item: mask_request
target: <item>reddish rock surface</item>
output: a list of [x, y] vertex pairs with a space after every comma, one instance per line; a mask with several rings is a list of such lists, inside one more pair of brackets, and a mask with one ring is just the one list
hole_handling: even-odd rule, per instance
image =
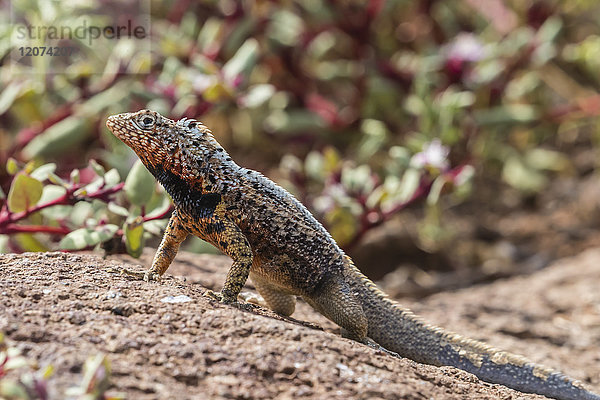
[[[107, 355], [112, 367], [112, 393], [123, 392], [131, 399], [177, 398], [182, 399], [226, 398], [279, 399], [303, 398], [376, 399], [532, 399], [544, 397], [519, 393], [501, 386], [484, 383], [472, 375], [450, 367], [438, 368], [396, 358], [340, 337], [336, 326], [300, 302], [293, 320], [281, 318], [262, 308], [246, 311], [219, 304], [202, 295], [206, 288], [219, 290], [231, 261], [225, 257], [181, 253], [160, 284], [135, 281], [109, 270], [124, 263], [149, 264], [154, 250], [147, 249], [141, 261], [122, 256], [105, 259], [93, 254], [37, 253], [0, 255], [0, 331], [5, 332], [8, 344], [21, 350], [26, 358], [36, 360], [40, 367], [51, 363], [55, 368], [50, 384], [52, 398], [60, 399], [67, 388], [81, 381], [83, 362], [99, 352]], [[419, 300], [401, 299], [403, 303], [433, 323], [519, 354], [564, 372], [587, 383], [590, 388], [600, 393], [600, 250], [589, 250], [576, 257], [562, 260], [536, 273], [448, 293], [443, 293]], [[186, 295], [192, 301], [166, 304], [162, 298]]]

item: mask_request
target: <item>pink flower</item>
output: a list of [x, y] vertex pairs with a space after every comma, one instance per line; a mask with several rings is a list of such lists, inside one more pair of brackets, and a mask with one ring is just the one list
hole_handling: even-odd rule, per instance
[[444, 147], [439, 139], [435, 139], [425, 145], [422, 151], [413, 155], [410, 164], [416, 168], [434, 168], [443, 171], [447, 170], [449, 167], [449, 162], [447, 158], [449, 150], [445, 145]]

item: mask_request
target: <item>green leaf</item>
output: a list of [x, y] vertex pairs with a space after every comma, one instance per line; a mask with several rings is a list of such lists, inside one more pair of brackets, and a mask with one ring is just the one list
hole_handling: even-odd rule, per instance
[[324, 120], [317, 114], [310, 111], [299, 109], [285, 111], [276, 109], [271, 112], [267, 117], [264, 122], [265, 129], [270, 132], [281, 133], [292, 133], [315, 130], [319, 130], [325, 126]]
[[143, 220], [141, 217], [137, 217], [134, 221], [124, 224], [124, 232], [125, 240], [127, 251], [132, 257], [138, 258], [142, 253], [144, 245], [144, 236], [143, 238], [144, 230]]
[[372, 209], [376, 207], [381, 204], [384, 199], [389, 196], [385, 189], [384, 185], [379, 185], [381, 186], [376, 187], [372, 192], [367, 195], [367, 199], [365, 200], [365, 204], [368, 209]]
[[544, 42], [550, 42], [554, 41], [560, 32], [563, 26], [563, 24], [560, 18], [556, 16], [551, 16], [553, 17], [548, 18], [544, 23], [539, 29], [537, 33], [538, 37]]
[[570, 165], [569, 159], [563, 154], [559, 152], [540, 148], [534, 148], [527, 152], [525, 156], [525, 162], [530, 166], [538, 170], [546, 170], [559, 172], [568, 169]]
[[222, 68], [223, 75], [226, 81], [230, 83], [240, 74], [247, 72], [253, 67], [258, 57], [259, 45], [257, 40], [253, 38], [248, 38], [235, 54]]
[[427, 197], [427, 205], [434, 205], [438, 202], [441, 195], [443, 189], [447, 182], [447, 178], [444, 176], [438, 176], [434, 181], [432, 185], [429, 193]]
[[48, 178], [51, 183], [63, 186], [67, 186], [67, 182], [66, 182], [61, 178], [59, 176], [52, 172], [51, 172], [49, 173], [48, 174]]
[[23, 170], [26, 174], [31, 174], [36, 167], [36, 161], [34, 160], [30, 160], [32, 161], [27, 162]]
[[241, 105], [247, 108], [253, 108], [257, 107], [261, 105], [268, 100], [275, 94], [276, 90], [274, 86], [270, 84], [258, 84], [249, 88], [247, 92], [240, 100]]
[[[8, 253], [9, 251], [9, 245], [8, 247], [9, 241], [9, 236], [7, 235], [0, 235], [0, 253]], [[1, 333], [0, 335], [0, 340], [1, 338]], [[1, 344], [1, 339], [0, 342]]]
[[336, 241], [342, 245], [349, 243], [356, 234], [357, 230], [357, 220], [356, 215], [353, 214], [349, 208], [343, 207], [336, 207], [326, 214], [326, 220], [329, 227], [329, 231]]
[[200, 48], [205, 51], [208, 50], [213, 51], [215, 47], [219, 48], [216, 43], [220, 42], [218, 41], [219, 35], [223, 32], [224, 22], [214, 17], [212, 17], [207, 20], [203, 24], [198, 36], [197, 42]]
[[207, 101], [212, 103], [220, 101], [232, 97], [232, 92], [229, 87], [221, 82], [216, 82], [206, 89], [202, 94], [203, 98]]
[[510, 185], [524, 192], [531, 193], [537, 192], [544, 188], [548, 181], [544, 174], [529, 166], [519, 157], [513, 156], [506, 161], [502, 172], [502, 178]]
[[358, 159], [362, 161], [367, 161], [379, 151], [385, 143], [388, 132], [387, 128], [383, 122], [375, 119], [364, 119], [361, 124], [361, 130], [364, 134], [362, 139], [358, 147]]
[[399, 201], [403, 203], [409, 200], [413, 195], [419, 186], [420, 180], [420, 173], [417, 169], [409, 168], [403, 175], [399, 190]]
[[299, 16], [292, 12], [282, 9], [273, 13], [270, 23], [267, 29], [267, 34], [271, 40], [285, 46], [295, 46], [301, 39], [304, 28], [304, 22]]
[[68, 215], [68, 220], [71, 222], [72, 226], [83, 226], [87, 218], [89, 218], [93, 213], [93, 207], [91, 202], [80, 201], [75, 204], [71, 207], [71, 211]]
[[155, 184], [155, 179], [148, 171], [138, 159], [133, 166], [125, 181], [124, 190], [129, 200], [134, 204], [140, 206], [145, 205], [150, 199], [154, 192]]
[[25, 251], [36, 252], [41, 252], [50, 250], [41, 241], [36, 238], [34, 234], [26, 233], [22, 233], [14, 236], [14, 238], [20, 248], [21, 248]]
[[[153, 204], [149, 204], [149, 207], [146, 208], [147, 213], [146, 216], [148, 218], [153, 218], [166, 212], [171, 206], [171, 201], [169, 197], [162, 192], [157, 194], [158, 198], [156, 201], [150, 203], [155, 203]], [[150, 206], [154, 206], [152, 205], [157, 204], [154, 207], [149, 210]]]
[[117, 170], [114, 168], [105, 173], [104, 178], [107, 187], [111, 187], [119, 183], [121, 179], [119, 174]]
[[57, 185], [47, 185], [43, 187], [43, 191], [40, 200], [41, 204], [46, 203], [56, 199], [66, 194], [66, 190], [64, 187]]
[[324, 158], [322, 154], [317, 151], [311, 151], [306, 157], [304, 162], [305, 166], [306, 175], [310, 178], [321, 182], [324, 178], [325, 173], [324, 166]]
[[89, 161], [89, 165], [94, 171], [97, 175], [102, 177], [105, 173], [105, 169], [95, 160], [94, 159], [90, 159]]
[[80, 171], [77, 169], [73, 169], [70, 174], [70, 178], [73, 183], [78, 184], [80, 181]]
[[65, 394], [67, 398], [89, 399], [106, 398], [105, 392], [109, 386], [109, 381], [111, 374], [110, 364], [107, 357], [100, 353], [93, 356], [88, 357], [83, 367], [83, 377], [79, 385], [67, 389]]
[[71, 116], [53, 125], [37, 136], [23, 149], [23, 154], [27, 159], [62, 154], [66, 151], [73, 148], [87, 138], [92, 130], [92, 123], [90, 119], [86, 119], [78, 116]]
[[538, 119], [539, 117], [539, 112], [535, 107], [525, 104], [516, 104], [512, 105], [506, 105], [478, 110], [474, 114], [476, 122], [481, 125], [504, 124], [520, 124], [529, 123]]
[[4, 113], [11, 107], [14, 102], [22, 93], [23, 83], [21, 83], [25, 81], [19, 81], [15, 80], [7, 86], [3, 88], [0, 94], [0, 114]]
[[168, 220], [169, 219], [164, 219], [147, 221], [144, 223], [144, 227], [145, 231], [155, 236], [156, 236], [160, 237], [167, 224]]
[[18, 166], [17, 162], [14, 158], [10, 157], [7, 161], [6, 166], [7, 173], [10, 175], [13, 175], [17, 173], [18, 171]]
[[79, 189], [73, 193], [77, 196], [84, 196], [98, 191], [99, 190], [104, 186], [105, 182], [103, 178], [99, 177], [87, 185], [82, 188]]
[[57, 166], [55, 163], [49, 163], [41, 166], [36, 169], [31, 173], [31, 177], [32, 177], [40, 181], [43, 181], [50, 177], [48, 176], [55, 171]]
[[20, 383], [15, 380], [9, 379], [7, 378], [0, 381], [0, 398], [21, 399], [26, 399], [30, 397], [25, 390], [25, 389]]
[[129, 217], [129, 211], [125, 208], [118, 205], [112, 202], [109, 202], [107, 206], [108, 210], [114, 214], [125, 217]]
[[321, 59], [331, 50], [335, 47], [336, 43], [336, 37], [331, 30], [325, 30], [319, 34], [312, 40], [310, 42], [308, 46], [307, 51], [311, 58], [316, 59]]
[[40, 374], [42, 378], [42, 379], [46, 380], [51, 377], [54, 372], [54, 366], [50, 365], [47, 365], [46, 367], [41, 370], [40, 369]]
[[[41, 210], [41, 214], [49, 220], [51, 221], [55, 221], [63, 219], [69, 217], [73, 211], [73, 207], [69, 205], [55, 205], [57, 206], [48, 207]], [[46, 185], [44, 187], [40, 202], [42, 204], [49, 202], [58, 198], [66, 194], [66, 188], [62, 186], [56, 185]]]
[[342, 170], [341, 177], [341, 184], [351, 192], [364, 193], [368, 193], [372, 191], [373, 187], [373, 182], [371, 178], [371, 170], [368, 165], [361, 165], [355, 168], [346, 167]]
[[103, 112], [107, 108], [112, 105], [114, 105], [130, 94], [132, 84], [130, 80], [123, 80], [100, 92], [78, 106], [78, 113], [84, 117], [95, 118]]
[[40, 181], [25, 174], [17, 175], [12, 184], [8, 196], [8, 207], [11, 212], [22, 212], [36, 205], [41, 197], [43, 189], [43, 185]]
[[75, 250], [93, 246], [106, 241], [112, 238], [118, 230], [118, 225], [107, 224], [105, 225], [97, 226], [95, 229], [85, 228], [78, 229], [69, 233], [63, 238], [59, 244], [59, 248], [67, 250]]
[[14, 352], [13, 354], [9, 354], [9, 357], [4, 366], [5, 370], [13, 370], [26, 367], [28, 366], [28, 363], [26, 359], [20, 355], [20, 352]]

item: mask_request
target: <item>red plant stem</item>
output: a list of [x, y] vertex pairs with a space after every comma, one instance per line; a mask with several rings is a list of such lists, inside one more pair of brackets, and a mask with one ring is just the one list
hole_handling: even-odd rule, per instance
[[162, 219], [169, 215], [172, 211], [173, 210], [173, 206], [171, 205], [168, 209], [161, 213], [157, 215], [152, 217], [148, 217], [144, 216], [143, 218], [143, 222], [147, 222], [149, 221]]
[[[170, 207], [163, 212], [157, 215], [152, 217], [148, 217], [144, 216], [142, 218], [142, 223], [150, 221], [162, 219], [166, 217], [171, 213], [173, 209], [173, 205], [170, 206]], [[124, 233], [123, 229], [118, 229], [115, 235], [116, 236], [122, 236], [125, 234]]]
[[56, 227], [37, 225], [24, 225], [8, 224], [2, 231], [3, 234], [28, 233], [44, 233], [65, 235], [71, 232], [71, 230], [65, 227]]
[[42, 210], [46, 208], [58, 205], [70, 205], [82, 200], [93, 199], [99, 199], [107, 202], [109, 196], [123, 189], [124, 183], [122, 182], [112, 187], [104, 188], [81, 197], [75, 196], [74, 192], [83, 186], [79, 184], [74, 184], [68, 188], [65, 194], [53, 200], [40, 204], [21, 212], [15, 213], [11, 213], [5, 206], [0, 214], [0, 233], [5, 234], [24, 232], [42, 232], [49, 233], [66, 234], [71, 231], [66, 228], [60, 228], [40, 226], [25, 226], [15, 225], [15, 223], [26, 218], [32, 214]]
[[38, 135], [50, 127], [66, 118], [73, 113], [73, 104], [76, 102], [72, 102], [64, 105], [58, 109], [49, 117], [42, 122], [23, 129], [17, 133], [15, 142], [7, 154], [15, 154], [29, 143]]
[[46, 203], [40, 204], [21, 212], [15, 213], [9, 212], [4, 218], [0, 218], [0, 227], [13, 223], [26, 218], [30, 215], [43, 209], [54, 206], [59, 205], [68, 205], [73, 201], [72, 194], [71, 187], [64, 195], [57, 198]]
[[[366, 218], [367, 212], [361, 219], [361, 225], [357, 233], [348, 244], [343, 247], [347, 250], [352, 249], [370, 229], [380, 225], [387, 220], [394, 214], [407, 207], [418, 200], [428, 195], [434, 180], [422, 178], [419, 186], [409, 200], [397, 204], [391, 209], [385, 212], [380, 212], [378, 220], [372, 221]], [[463, 169], [464, 169], [465, 165], [461, 165], [442, 174], [450, 179], [449, 180], [453, 182]]]
[[14, 154], [25, 147], [28, 144], [37, 136], [52, 126], [72, 115], [74, 112], [75, 105], [79, 104], [84, 100], [90, 98], [95, 95], [114, 85], [122, 74], [115, 74], [113, 78], [91, 92], [89, 91], [83, 91], [79, 97], [65, 104], [59, 108], [47, 118], [39, 123], [21, 130], [17, 135], [14, 143], [7, 154]]

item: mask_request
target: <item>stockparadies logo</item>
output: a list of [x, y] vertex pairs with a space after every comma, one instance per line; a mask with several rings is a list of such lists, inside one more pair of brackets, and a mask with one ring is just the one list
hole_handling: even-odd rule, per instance
[[11, 19], [12, 26], [11, 43], [12, 73], [67, 73], [71, 74], [146, 73], [150, 71], [150, 23], [149, 0], [121, 0], [116, 2], [106, 1], [94, 3], [97, 8], [84, 8], [81, 3], [52, 0], [38, 0], [39, 10], [18, 6], [24, 0], [16, 0], [12, 2]]

